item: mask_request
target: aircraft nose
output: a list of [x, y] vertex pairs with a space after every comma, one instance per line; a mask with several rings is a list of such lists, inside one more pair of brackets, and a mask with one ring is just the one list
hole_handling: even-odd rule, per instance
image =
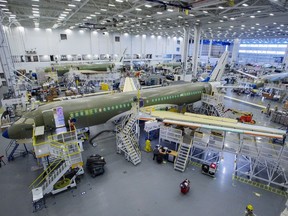
[[3, 137], [9, 139], [8, 130], [7, 128], [2, 134]]

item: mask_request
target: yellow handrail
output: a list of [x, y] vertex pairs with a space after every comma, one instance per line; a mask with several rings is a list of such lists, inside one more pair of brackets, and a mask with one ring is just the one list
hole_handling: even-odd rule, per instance
[[[47, 169], [42, 172], [30, 185], [29, 188], [33, 187], [31, 186], [37, 187], [41, 184], [44, 180], [45, 179], [44, 174], [48, 174], [46, 176], [53, 172], [57, 167], [58, 169], [58, 165], [65, 159], [61, 158], [60, 158], [61, 160], [54, 166], [54, 163], [58, 162], [57, 161], [53, 161], [52, 164], [49, 165], [49, 167], [47, 167]], [[43, 176], [42, 180], [37, 184], [35, 185], [37, 186], [33, 185]], [[51, 167], [52, 167], [53, 165], [54, 167], [50, 170], [47, 170]]]

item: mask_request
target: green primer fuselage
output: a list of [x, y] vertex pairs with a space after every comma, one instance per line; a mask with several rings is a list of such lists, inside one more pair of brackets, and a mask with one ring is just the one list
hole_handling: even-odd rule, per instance
[[[87, 127], [103, 123], [115, 116], [131, 109], [133, 100], [137, 95], [137, 91], [132, 92], [118, 93], [114, 94], [83, 98], [54, 102], [40, 107], [36, 110], [26, 114], [17, 122], [8, 129], [9, 139], [16, 139], [31, 138], [32, 136], [31, 126], [32, 122], [37, 126], [45, 125], [48, 119], [44, 119], [42, 111], [50, 110], [57, 107], [62, 107], [64, 112], [65, 122], [67, 123], [69, 118], [76, 118], [76, 128]], [[141, 90], [141, 97], [144, 101], [144, 106], [149, 106], [161, 104], [172, 104], [179, 105], [193, 103], [199, 101], [202, 93], [210, 94], [212, 90], [210, 83], [190, 83], [182, 85], [164, 87], [151, 89]]]

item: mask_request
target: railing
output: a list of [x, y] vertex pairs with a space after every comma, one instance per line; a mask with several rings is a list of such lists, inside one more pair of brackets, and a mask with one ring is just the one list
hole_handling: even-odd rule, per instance
[[49, 178], [49, 176], [53, 171], [57, 169], [57, 167], [65, 160], [61, 159], [60, 161], [55, 161], [51, 164], [50, 165], [47, 169], [42, 172], [31, 184], [29, 187], [30, 188], [34, 188], [39, 187], [41, 183], [45, 181], [48, 176]]

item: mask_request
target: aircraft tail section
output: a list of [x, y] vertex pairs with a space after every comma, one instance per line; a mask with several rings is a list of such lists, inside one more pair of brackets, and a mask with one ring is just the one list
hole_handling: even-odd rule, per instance
[[125, 54], [127, 50], [127, 48], [124, 49], [126, 50], [124, 50], [122, 55], [118, 61], [118, 62], [123, 63]]
[[227, 63], [229, 55], [229, 52], [227, 51], [225, 51], [222, 55], [218, 61], [218, 62], [216, 66], [211, 74], [211, 76], [206, 78], [203, 82], [214, 81], [220, 81], [221, 78], [224, 72], [225, 68], [225, 66]]

